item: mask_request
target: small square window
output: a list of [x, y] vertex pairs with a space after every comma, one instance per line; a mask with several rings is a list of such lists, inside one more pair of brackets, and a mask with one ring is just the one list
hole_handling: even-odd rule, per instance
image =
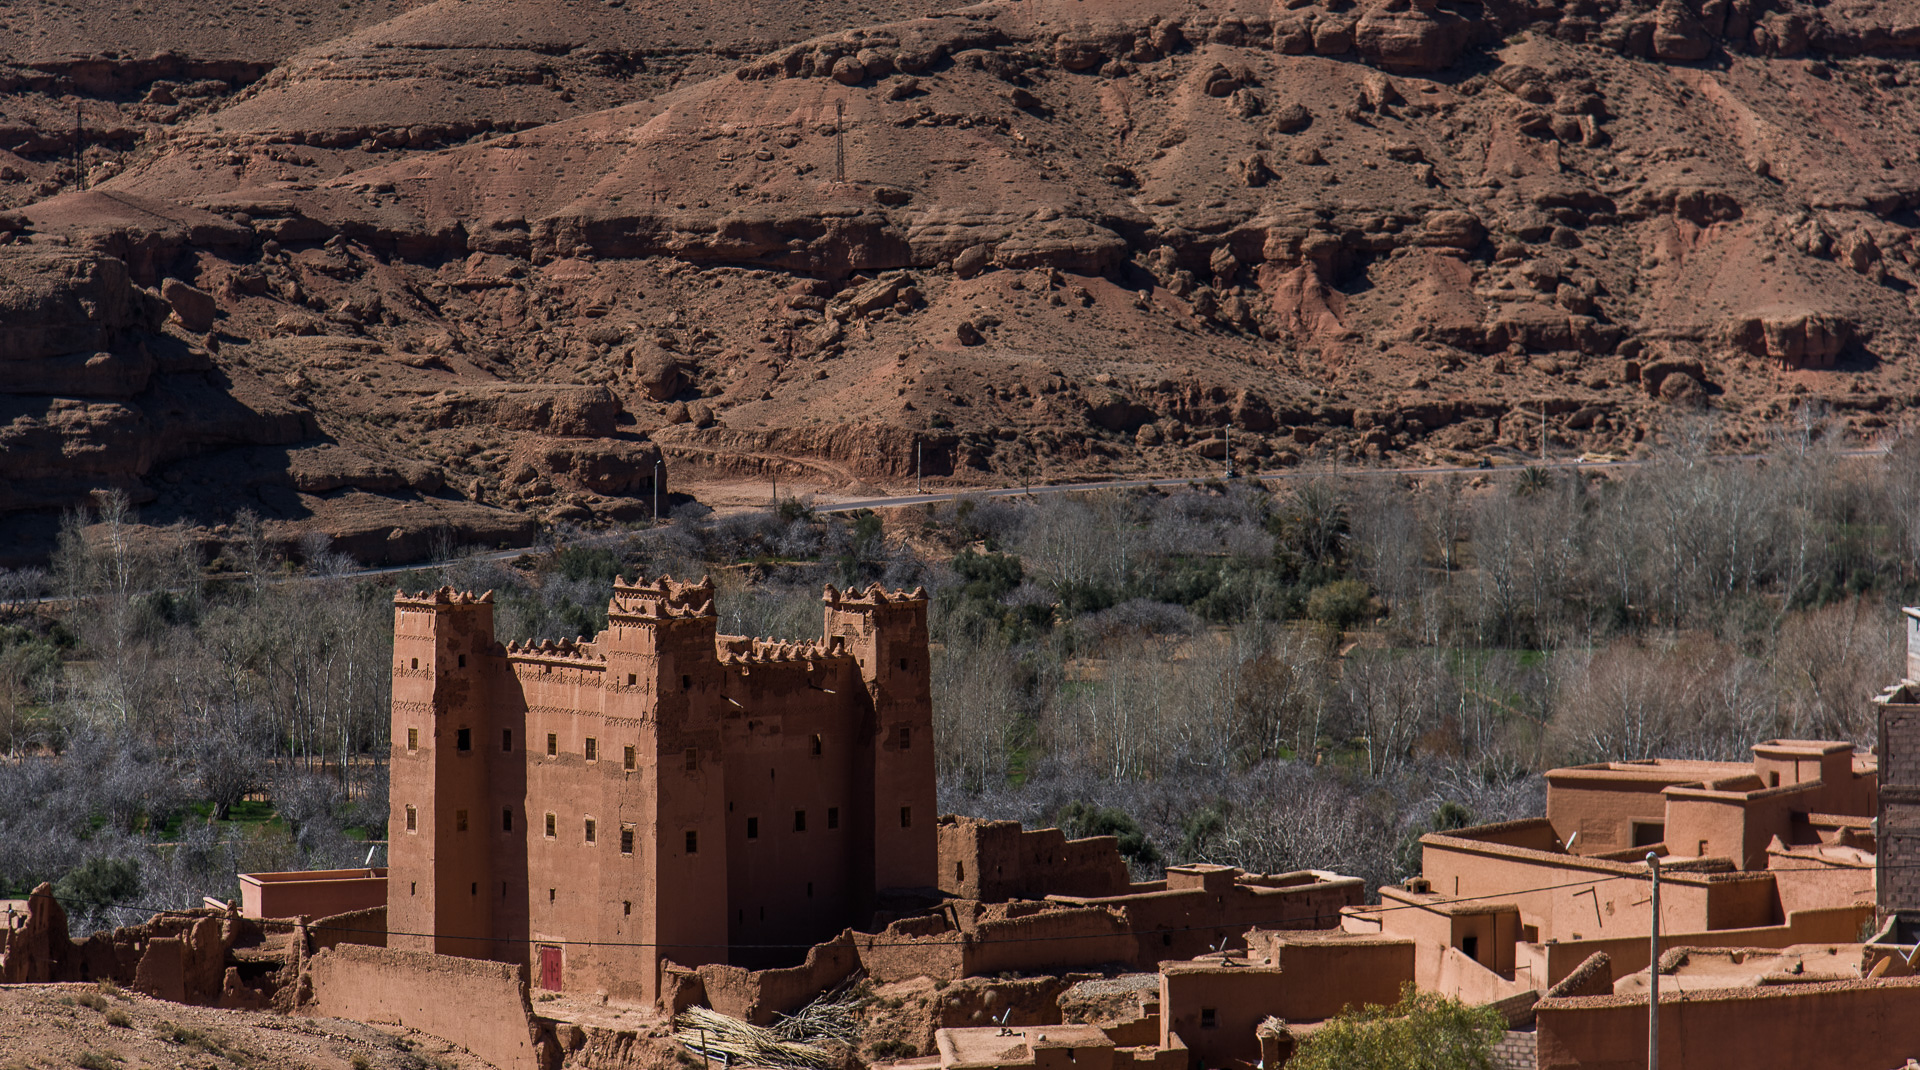
[[818, 734], [814, 734], [811, 739], [811, 752], [812, 756], [821, 756], [823, 753], [823, 737]]
[[912, 743], [911, 732], [911, 726], [907, 725], [900, 725], [898, 728], [898, 746], [902, 749], [909, 749]]
[[455, 832], [464, 832], [468, 831], [468, 811], [464, 809], [456, 809]]
[[414, 657], [411, 661], [411, 670], [419, 670], [419, 659]]
[[757, 840], [759, 828], [757, 817], [748, 817], [746, 820], [746, 838], [749, 840]]
[[908, 659], [902, 657], [899, 661], [899, 667], [901, 671], [907, 671], [909, 666]]
[[596, 844], [596, 821], [590, 817], [584, 820], [584, 834], [585, 842], [589, 844]]
[[623, 763], [625, 770], [632, 771], [636, 769], [636, 747], [629, 745], [624, 748]]
[[502, 812], [502, 830], [510, 832], [513, 828], [513, 812], [511, 808], [505, 808]]
[[417, 832], [417, 812], [415, 807], [408, 804], [405, 808], [405, 829], [409, 832]]
[[546, 838], [551, 839], [556, 838], [556, 817], [554, 813], [550, 812], [545, 814], [545, 826], [544, 833]]
[[682, 684], [683, 690], [690, 690], [692, 686], [691, 676], [687, 674], [683, 674], [682, 679]]
[[549, 757], [553, 757], [557, 756], [557, 734], [550, 732], [547, 736], [547, 741], [546, 752]]
[[806, 810], [796, 810], [794, 813], [794, 832], [802, 832], [806, 831]]
[[637, 685], [637, 674], [629, 673], [627, 676], [627, 686], [632, 687]]
[[689, 772], [694, 772], [698, 770], [699, 766], [699, 751], [695, 748], [689, 748], [684, 751], [684, 758], [685, 770]]
[[623, 901], [623, 916], [631, 916], [632, 910], [632, 906], [631, 901]]
[[408, 728], [406, 732], [406, 746], [409, 751], [417, 751], [419, 742], [419, 730], [416, 728]]
[[1201, 1008], [1201, 1027], [1207, 1029], [1212, 1029], [1217, 1027], [1217, 1012], [1215, 1008]]
[[512, 749], [513, 732], [511, 728], [502, 730], [502, 748], [503, 752], [510, 752]]
[[698, 848], [698, 831], [690, 830], [685, 832], [685, 853], [689, 855], [697, 854]]
[[623, 826], [621, 830], [620, 848], [623, 855], [633, 855], [634, 849], [635, 829], [630, 826]]
[[463, 752], [471, 751], [471, 730], [468, 728], [458, 728], [456, 734], [456, 742], [457, 750]]
[[464, 653], [457, 656], [457, 666], [460, 668], [465, 668], [467, 664], [467, 657]]
[[912, 819], [911, 811], [911, 807], [900, 807], [900, 826], [903, 828], [910, 828]]
[[598, 757], [597, 750], [597, 739], [594, 737], [587, 737], [584, 742], [584, 755], [586, 760], [590, 762], [597, 761]]
[[827, 810], [827, 820], [826, 827], [831, 830], [839, 828], [839, 811], [837, 807], [829, 807]]

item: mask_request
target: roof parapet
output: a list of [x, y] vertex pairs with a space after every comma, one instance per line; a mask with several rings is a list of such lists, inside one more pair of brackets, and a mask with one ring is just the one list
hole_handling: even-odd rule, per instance
[[540, 658], [552, 660], [566, 660], [594, 664], [604, 663], [606, 658], [582, 637], [574, 639], [547, 639], [508, 643], [505, 647], [506, 656], [520, 658]]
[[697, 582], [676, 582], [668, 575], [662, 575], [649, 584], [641, 580], [629, 585], [619, 575], [614, 578], [614, 592], [609, 604], [609, 616], [629, 622], [642, 622], [667, 619], [694, 619], [715, 617], [714, 586], [710, 577], [704, 576]]
[[394, 596], [394, 604], [416, 607], [430, 608], [460, 605], [473, 605], [492, 604], [495, 593], [491, 590], [477, 595], [469, 591], [457, 591], [450, 586], [443, 586], [435, 590], [410, 593], [397, 589]]
[[924, 586], [918, 586], [912, 591], [897, 590], [889, 591], [875, 581], [862, 592], [851, 587], [843, 592], [830, 583], [823, 586], [822, 601], [833, 608], [858, 609], [896, 604], [925, 603], [929, 596]]

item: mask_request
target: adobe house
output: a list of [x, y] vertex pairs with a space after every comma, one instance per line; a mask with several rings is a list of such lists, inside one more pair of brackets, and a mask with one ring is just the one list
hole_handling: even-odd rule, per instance
[[1788, 844], [1811, 842], [1813, 826], [1836, 827], [1835, 817], [1854, 817], [1863, 828], [1877, 809], [1877, 759], [1844, 741], [1772, 740], [1753, 746], [1751, 763], [1653, 760], [1601, 763], [1548, 771], [1547, 819], [1567, 852], [1591, 857], [1661, 848], [1662, 855], [1725, 857], [1742, 870], [1767, 868], [1766, 851], [1775, 837]]
[[614, 581], [606, 629], [591, 641], [503, 645], [494, 638], [492, 596], [439, 591], [396, 595], [388, 887], [389, 947], [526, 964], [540, 988], [603, 992], [615, 999], [653, 1003], [661, 994], [661, 963], [759, 965], [753, 945], [817, 943], [868, 919], [883, 896], [897, 890], [930, 892], [937, 883], [933, 752], [925, 592], [825, 590], [823, 637], [789, 642], [718, 635], [711, 582], [679, 583], [663, 577], [650, 584]]

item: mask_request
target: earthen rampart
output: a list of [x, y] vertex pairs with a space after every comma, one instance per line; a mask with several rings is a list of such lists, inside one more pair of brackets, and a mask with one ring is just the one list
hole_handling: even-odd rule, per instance
[[310, 995], [299, 1010], [308, 1016], [345, 1018], [377, 1025], [393, 1025], [415, 1030], [456, 1043], [501, 1070], [544, 1070], [538, 1025], [531, 1008], [525, 966], [382, 948], [340, 945], [316, 954], [309, 962]]

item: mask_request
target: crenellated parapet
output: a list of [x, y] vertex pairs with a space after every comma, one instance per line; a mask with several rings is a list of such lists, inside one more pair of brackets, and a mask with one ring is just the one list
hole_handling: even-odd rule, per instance
[[786, 640], [767, 637], [721, 636], [716, 639], [716, 653], [722, 664], [736, 666], [813, 663], [818, 661], [853, 658], [842, 636], [803, 640]]
[[504, 651], [508, 658], [516, 660], [562, 661], [594, 666], [603, 666], [606, 659], [593, 643], [577, 639], [545, 639], [507, 643]]
[[715, 618], [714, 586], [710, 578], [704, 576], [699, 582], [678, 582], [663, 574], [651, 583], [641, 582], [629, 584], [616, 575], [614, 582], [614, 592], [608, 608], [610, 620], [634, 623], [675, 619]]
[[831, 608], [857, 611], [864, 608], [905, 607], [914, 604], [924, 607], [929, 597], [925, 587], [917, 587], [911, 592], [900, 590], [889, 591], [876, 582], [871, 584], [863, 591], [850, 588], [843, 592], [831, 584], [825, 584], [823, 591], [823, 602]]
[[443, 586], [435, 590], [410, 593], [403, 590], [395, 590], [394, 603], [397, 607], [431, 609], [450, 608], [464, 606], [491, 605], [495, 597], [492, 590], [480, 594], [464, 591], [457, 591], [449, 586]]

